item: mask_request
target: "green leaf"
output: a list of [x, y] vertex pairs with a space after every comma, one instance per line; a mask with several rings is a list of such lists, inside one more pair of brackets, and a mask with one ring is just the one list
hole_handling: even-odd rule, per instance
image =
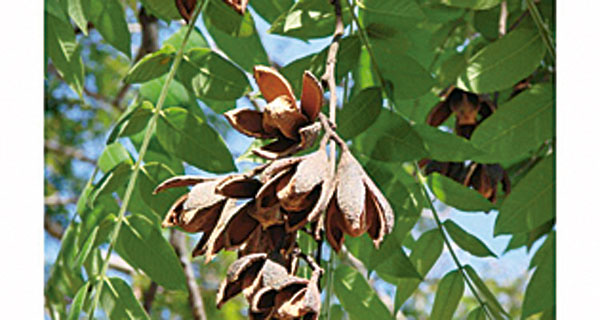
[[172, 62], [174, 58], [175, 48], [170, 45], [165, 45], [161, 50], [148, 54], [138, 61], [128, 72], [123, 81], [126, 83], [140, 83], [148, 81], [161, 76], [169, 71]]
[[227, 34], [238, 37], [249, 37], [256, 33], [254, 26], [254, 22], [249, 10], [247, 10], [243, 16], [227, 5], [221, 0], [208, 0], [202, 14], [208, 22], [222, 31]]
[[423, 124], [417, 124], [412, 127], [420, 135], [429, 153], [429, 158], [440, 161], [449, 162], [460, 162], [471, 159], [475, 156], [483, 154], [483, 152], [473, 145], [469, 140], [451, 133], [445, 132], [431, 126]]
[[[192, 94], [189, 94], [185, 87], [180, 83], [176, 81], [172, 81], [167, 91], [167, 95], [165, 99], [163, 107], [179, 106], [180, 107], [196, 107], [197, 104]], [[160, 93], [166, 76], [165, 76], [146, 82], [140, 86], [140, 95], [144, 98], [152, 102], [153, 105], [156, 105]]]
[[[335, 27], [335, 13], [332, 5], [326, 1], [316, 0], [299, 0], [286, 12], [279, 16], [272, 24], [268, 32], [271, 33], [305, 40], [309, 39], [326, 37], [332, 35]], [[342, 3], [342, 13], [344, 22], [350, 21], [349, 11], [344, 0]]]
[[344, 309], [348, 312], [353, 319], [393, 319], [393, 317], [379, 298], [377, 294], [369, 285], [362, 275], [357, 271], [347, 266], [339, 266], [334, 273], [334, 291]]
[[85, 285], [84, 285], [78, 290], [72, 303], [66, 320], [75, 320], [79, 319], [87, 296], [90, 285], [87, 281]]
[[396, 29], [403, 29], [408, 28], [425, 18], [425, 16], [418, 3], [413, 0], [398, 0], [392, 1], [370, 0], [363, 0], [355, 2], [359, 8], [363, 25], [368, 26], [373, 24], [384, 25]]
[[432, 311], [429, 319], [435, 320], [442, 319], [446, 319], [450, 320], [455, 312], [464, 293], [464, 282], [460, 270], [455, 270], [446, 274], [441, 280], [438, 286], [436, 293]]
[[439, 200], [446, 204], [462, 211], [489, 211], [494, 209], [494, 205], [475, 190], [467, 187], [451, 179], [436, 172], [435, 172], [427, 177], [427, 181], [431, 190]]
[[441, 2], [449, 6], [463, 8], [467, 8], [475, 10], [483, 10], [492, 8], [498, 5], [502, 0], [442, 0]]
[[73, 20], [77, 26], [83, 33], [86, 37], [88, 34], [88, 21], [83, 10], [82, 0], [68, 0], [68, 11], [69, 15]]
[[[222, 31], [210, 23], [205, 14], [204, 18], [206, 27], [212, 38], [215, 42], [218, 48], [222, 50], [229, 58], [245, 70], [252, 73], [254, 65], [270, 65], [269, 59], [258, 34], [256, 30], [248, 37], [236, 37]], [[240, 50], [240, 48], [244, 48], [244, 50]], [[255, 26], [251, 26], [255, 29]]]
[[522, 319], [555, 306], [556, 300], [556, 264], [555, 247], [550, 250], [545, 250], [543, 257], [540, 257], [540, 261], [527, 286], [523, 303], [522, 315]]
[[338, 112], [338, 131], [345, 139], [350, 139], [364, 131], [374, 123], [379, 115], [383, 105], [381, 89], [377, 87], [372, 87], [361, 90]]
[[132, 170], [131, 164], [125, 162], [121, 162], [106, 173], [98, 182], [95, 186], [90, 198], [88, 204], [93, 207], [97, 199], [101, 196], [110, 194], [116, 191], [120, 187], [124, 186], [127, 182], [131, 174]]
[[182, 19], [175, 4], [175, 1], [155, 0], [141, 0], [143, 5], [144, 9], [148, 10], [151, 14], [161, 19], [166, 21]]
[[271, 25], [280, 15], [289, 10], [294, 3], [294, 0], [264, 0], [260, 1], [254, 1], [250, 3], [253, 9], [264, 19]]
[[[50, 58], [57, 71], [66, 83], [77, 93], [81, 95], [83, 90], [84, 76], [84, 69], [82, 60], [80, 54], [81, 48], [76, 40], [72, 25], [66, 20], [65, 22], [66, 17], [58, 4], [52, 5], [55, 1], [46, 1], [44, 18], [45, 28], [45, 52]], [[64, 18], [57, 17], [57, 15]]]
[[173, 154], [192, 165], [204, 170], [217, 173], [229, 172], [235, 170], [232, 156], [221, 137], [204, 121], [183, 108], [172, 107], [163, 111], [159, 119], [156, 130], [156, 134], [159, 142], [168, 152]]
[[106, 313], [109, 319], [150, 319], [134, 295], [130, 286], [123, 280], [115, 277], [105, 279], [100, 299], [102, 307]]
[[96, 240], [97, 235], [100, 228], [99, 225], [96, 225], [90, 235], [87, 238], [79, 252], [77, 256], [77, 259], [75, 263], [75, 267], [80, 268], [83, 264], [94, 247]]
[[527, 174], [512, 191], [502, 204], [494, 228], [494, 235], [522, 233], [532, 230], [555, 217], [555, 195], [556, 191], [555, 170], [555, 160], [553, 154], [542, 160], [532, 169]]
[[482, 156], [476, 157], [474, 161], [485, 163], [495, 163], [515, 160], [540, 146], [546, 140], [555, 136], [554, 129], [555, 99], [552, 84], [537, 84], [499, 107], [497, 111], [479, 125], [472, 135], [471, 142], [487, 153]]
[[427, 153], [420, 137], [406, 120], [399, 115], [386, 109], [382, 109], [380, 115], [372, 126], [368, 132], [364, 132], [355, 138], [356, 147], [359, 152], [368, 156], [372, 159], [389, 162], [400, 162], [420, 159], [427, 156]]
[[485, 93], [502, 90], [511, 87], [519, 81], [528, 76], [538, 67], [545, 53], [545, 48], [542, 40], [536, 29], [518, 28], [506, 34], [507, 35], [502, 38], [486, 46], [470, 58], [466, 70], [460, 76], [457, 83], [459, 88], [476, 93]]
[[467, 65], [467, 58], [465, 54], [455, 54], [444, 60], [440, 66], [438, 72], [437, 71], [438, 77], [437, 79], [441, 87], [445, 87], [455, 83], [458, 77], [465, 69]]
[[533, 257], [530, 262], [529, 269], [533, 268], [540, 265], [546, 255], [551, 254], [555, 250], [556, 236], [555, 231], [551, 231], [541, 247], [538, 250]]
[[[409, 258], [412, 263], [420, 274], [422, 278], [425, 278], [430, 269], [431, 269], [441, 254], [444, 246], [443, 240], [438, 229], [432, 229], [422, 234], [416, 242]], [[421, 281], [418, 279], [402, 279], [397, 283], [397, 287], [394, 306], [395, 313], [399, 310], [402, 305], [412, 294], [417, 288]]]
[[125, 256], [129, 258], [134, 264], [142, 270], [153, 280], [167, 289], [174, 290], [186, 290], [186, 280], [180, 263], [172, 247], [162, 235], [157, 226], [153, 224], [145, 217], [137, 215], [127, 217], [118, 238], [119, 248], [124, 251]]
[[120, 137], [124, 137], [133, 135], [143, 130], [147, 125], [153, 113], [154, 109], [152, 103], [145, 101], [141, 104], [137, 104], [125, 112], [119, 119], [110, 134], [106, 144], [112, 144]]
[[175, 176], [175, 173], [162, 163], [154, 162], [147, 163], [142, 167], [142, 171], [138, 179], [138, 188], [141, 198], [156, 216], [158, 222], [162, 220], [173, 203], [188, 190], [185, 188], [174, 188], [166, 190], [157, 194], [153, 194], [153, 190], [163, 181], [171, 177]]
[[482, 307], [477, 307], [477, 308], [473, 310], [468, 314], [467, 319], [468, 320], [486, 320], [487, 318], [485, 311]]
[[209, 99], [230, 101], [238, 98], [250, 91], [250, 84], [244, 72], [217, 53], [207, 48], [198, 48], [189, 50], [177, 72], [177, 77], [188, 89], [192, 89], [196, 96]]
[[376, 60], [381, 71], [383, 78], [391, 82], [386, 84], [391, 86], [391, 89], [394, 99], [399, 100], [415, 98], [425, 95], [431, 89], [435, 83], [430, 73], [417, 61], [411, 57], [405, 54], [391, 54], [380, 48], [374, 48]]
[[449, 219], [444, 222], [444, 226], [446, 230], [455, 243], [462, 249], [478, 257], [488, 257], [490, 256], [497, 257], [483, 242], [476, 237], [471, 234], [467, 232], [458, 225], [452, 220]]
[[[208, 48], [209, 46], [204, 36], [201, 32], [197, 27], [193, 27], [183, 52], [186, 52], [194, 48]], [[163, 46], [170, 45], [175, 48], [179, 48], [183, 42], [184, 37], [187, 32], [189, 26], [182, 26], [174, 33], [167, 39], [163, 42]], [[164, 0], [157, 0], [162, 1]]]
[[104, 40], [118, 50], [124, 53], [127, 57], [131, 58], [131, 36], [125, 16], [124, 8], [118, 0], [106, 0], [102, 1], [85, 1], [83, 2], [85, 14], [102, 36]]
[[494, 294], [490, 290], [486, 285], [484, 281], [480, 278], [476, 271], [470, 265], [466, 265], [464, 268], [469, 278], [472, 281], [480, 295], [484, 300], [490, 311], [496, 318], [502, 318], [501, 313], [510, 318], [510, 315], [504, 310]]
[[107, 172], [111, 170], [120, 163], [124, 162], [132, 166], [133, 161], [129, 153], [122, 144], [116, 142], [106, 146], [104, 150], [100, 156], [98, 160], [98, 166], [103, 172]]

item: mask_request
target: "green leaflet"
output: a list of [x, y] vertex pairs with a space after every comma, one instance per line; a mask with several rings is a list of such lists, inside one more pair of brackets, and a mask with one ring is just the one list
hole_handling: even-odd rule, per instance
[[142, 104], [138, 104], [127, 110], [119, 119], [110, 134], [107, 140], [107, 146], [113, 143], [120, 137], [124, 137], [133, 135], [142, 131], [147, 125], [154, 110], [153, 104], [145, 100]]
[[455, 134], [442, 131], [434, 127], [424, 124], [417, 124], [412, 127], [419, 134], [425, 145], [429, 153], [429, 158], [440, 161], [449, 162], [459, 162], [471, 159], [476, 156], [484, 153], [468, 140]]
[[[279, 16], [272, 24], [269, 33], [298, 38], [304, 40], [315, 38], [320, 38], [329, 36], [333, 33], [335, 26], [335, 16], [333, 7], [328, 1], [314, 0], [299, 0], [286, 12]], [[344, 24], [350, 21], [349, 11], [346, 2], [342, 1], [342, 13]]]
[[224, 142], [217, 132], [201, 119], [195, 115], [182, 108], [172, 107], [164, 110], [159, 118], [156, 130], [156, 135], [162, 147], [168, 152], [173, 154], [179, 158], [201, 169], [212, 172], [219, 173], [229, 172], [235, 170], [232, 156]]
[[374, 123], [379, 115], [383, 105], [381, 89], [377, 87], [372, 87], [361, 90], [339, 111], [338, 118], [338, 131], [343, 138], [350, 139], [364, 131]]
[[500, 4], [501, 0], [442, 0], [441, 2], [446, 5], [456, 7], [463, 8], [467, 8], [475, 10], [483, 10], [492, 8]]
[[527, 174], [512, 191], [510, 195], [505, 199], [500, 208], [494, 229], [494, 235], [507, 234], [515, 234], [530, 231], [543, 224], [555, 217], [555, 195], [556, 191], [555, 170], [555, 162], [554, 155], [550, 155], [543, 159], [532, 169]]
[[79, 319], [81, 313], [86, 299], [88, 294], [88, 291], [90, 286], [90, 282], [86, 282], [86, 284], [82, 286], [77, 292], [69, 310], [67, 320], [75, 320]]
[[445, 319], [450, 320], [456, 310], [464, 292], [464, 283], [462, 275], [460, 274], [461, 270], [455, 270], [446, 274], [441, 280], [438, 286], [436, 293], [432, 311], [430, 317], [433, 320], [441, 320]]
[[175, 1], [153, 0], [141, 0], [143, 7], [147, 10], [153, 15], [163, 20], [167, 21], [181, 19], [181, 17], [175, 4]]
[[294, 5], [294, 0], [264, 0], [260, 1], [253, 1], [248, 4], [264, 19], [271, 25], [278, 17], [291, 8], [292, 5]]
[[137, 215], [132, 215], [127, 217], [119, 234], [117, 241], [119, 243], [116, 247], [119, 254], [129, 263], [133, 266], [142, 270], [153, 280], [167, 289], [174, 290], [186, 290], [185, 276], [180, 263], [172, 247], [162, 235], [160, 231], [159, 227], [143, 216]]
[[527, 286], [523, 303], [522, 319], [555, 306], [556, 300], [556, 256], [554, 246], [550, 246], [548, 250], [545, 250], [539, 258], [539, 262], [536, 269]]
[[510, 315], [504, 310], [494, 294], [490, 290], [485, 283], [479, 276], [475, 270], [470, 265], [466, 265], [464, 268], [469, 278], [472, 281], [480, 295], [484, 300], [487, 303], [488, 309], [496, 318], [502, 319], [501, 313], [506, 316]]
[[82, 33], [87, 36], [88, 34], [88, 29], [87, 27], [88, 21], [83, 10], [83, 6], [82, 1], [84, 0], [68, 0], [68, 11], [69, 15], [73, 20], [78, 28], [81, 29]]
[[149, 319], [149, 317], [135, 297], [131, 288], [124, 280], [116, 277], [112, 277], [104, 280], [104, 284], [100, 299], [101, 305], [109, 319]]
[[419, 159], [428, 156], [422, 140], [412, 127], [404, 118], [397, 114], [386, 109], [382, 109], [380, 115], [372, 126], [368, 132], [364, 132], [355, 138], [356, 149], [361, 153], [375, 160], [390, 162], [400, 162]]
[[451, 179], [436, 172], [435, 172], [427, 177], [427, 181], [431, 190], [438, 199], [446, 204], [463, 211], [488, 211], [494, 209], [494, 205], [475, 190], [467, 187]]
[[537, 84], [501, 106], [474, 131], [471, 140], [474, 145], [487, 152], [486, 154], [474, 158], [475, 161], [483, 163], [495, 163], [515, 160], [533, 150], [538, 149], [541, 144], [555, 135], [554, 130], [555, 99], [552, 84]]
[[[442, 252], [444, 244], [438, 229], [434, 229], [424, 232], [415, 243], [409, 258], [412, 263], [420, 274], [424, 278], [438, 259]], [[396, 313], [404, 303], [412, 294], [417, 288], [421, 281], [418, 279], [402, 279], [397, 283], [397, 287], [394, 305], [394, 312]]]
[[466, 231], [454, 222], [448, 218], [443, 224], [446, 230], [455, 243], [462, 249], [476, 256], [481, 257], [489, 257], [487, 256], [497, 257], [483, 242], [476, 237]]
[[357, 271], [347, 266], [340, 266], [335, 270], [334, 277], [334, 291], [344, 309], [350, 314], [353, 319], [367, 320], [372, 319], [391, 320], [393, 317], [379, 298], [377, 294], [369, 285], [362, 275]]
[[148, 54], [138, 61], [128, 72], [123, 81], [126, 83], [140, 83], [148, 81], [166, 74], [169, 70], [175, 54], [175, 48], [168, 44], [160, 50]]
[[197, 97], [218, 100], [232, 101], [240, 97], [250, 91], [250, 84], [244, 72], [217, 53], [207, 48], [197, 48], [188, 50], [180, 67], [177, 71], [177, 79], [189, 89], [193, 91]]
[[98, 167], [105, 173], [109, 171], [119, 164], [123, 162], [133, 165], [133, 161], [129, 153], [121, 143], [115, 142], [107, 145], [98, 160]]
[[542, 40], [536, 29], [517, 28], [502, 38], [484, 47], [469, 59], [466, 70], [459, 76], [457, 85], [462, 89], [477, 93], [487, 93], [502, 90], [510, 87], [529, 75], [538, 67], [545, 53], [545, 48]]
[[206, 0], [206, 4], [203, 10], [203, 15], [208, 22], [225, 33], [237, 37], [249, 37], [256, 33], [254, 26], [254, 22], [249, 10], [242, 16], [221, 0]]
[[86, 17], [92, 22], [105, 41], [111, 45], [116, 49], [122, 52], [129, 58], [131, 58], [131, 36], [125, 17], [124, 8], [118, 0], [105, 0], [103, 1], [84, 1], [83, 6]]

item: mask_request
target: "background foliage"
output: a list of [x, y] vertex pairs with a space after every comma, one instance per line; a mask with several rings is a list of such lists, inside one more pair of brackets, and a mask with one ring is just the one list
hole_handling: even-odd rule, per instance
[[[410, 318], [416, 319], [554, 318], [555, 309], [554, 46], [554, 1], [488, 0], [358, 0], [342, 2], [346, 33], [341, 42], [336, 71], [339, 95], [338, 128], [395, 208], [396, 226], [377, 252], [365, 238], [347, 238], [347, 253], [327, 261], [331, 306], [323, 306], [322, 316], [329, 319]], [[168, 90], [156, 127], [148, 126], [167, 75], [188, 28], [182, 24], [174, 2], [149, 0], [45, 0], [45, 220], [47, 253], [52, 256], [45, 270], [45, 301], [47, 317], [64, 319], [89, 312], [95, 293], [91, 288], [98, 281], [104, 281], [97, 317], [193, 318], [188, 281], [190, 276], [181, 266], [194, 239], [186, 234], [183, 251], [173, 250], [173, 234], [159, 227], [167, 208], [181, 193], [171, 191], [155, 196], [150, 193], [159, 181], [177, 174], [202, 172], [216, 174], [251, 168], [256, 159], [248, 150], [248, 140], [231, 130], [220, 114], [234, 107], [262, 104], [249, 73], [255, 64], [274, 65], [300, 91], [302, 70], [310, 70], [318, 77], [323, 75], [328, 45], [334, 26], [333, 6], [327, 0], [251, 0], [247, 14], [240, 16], [219, 0], [198, 1], [204, 8], [183, 52], [183, 59]], [[497, 163], [506, 169], [512, 182], [512, 192], [492, 203], [473, 190], [436, 173], [422, 179], [415, 164], [422, 157], [439, 161]], [[424, 124], [428, 113], [440, 100], [440, 93], [450, 85], [478, 94], [488, 95], [499, 108], [479, 125], [469, 141], [451, 134], [454, 115], [437, 129]], [[236, 254], [223, 253], [207, 265], [193, 262], [191, 275], [201, 291], [205, 318], [243, 318], [244, 300], [237, 298], [217, 311], [213, 304], [218, 283]], [[531, 252], [528, 270], [508, 284], [489, 276], [489, 270], [472, 267], [479, 258], [489, 262], [523, 248]], [[472, 215], [494, 215], [493, 236], [511, 236], [505, 252], [492, 251], [487, 243], [461, 226], [458, 219], [465, 211]], [[115, 230], [116, 219], [147, 128], [153, 130], [122, 228]], [[109, 260], [108, 278], [98, 279], [103, 258], [116, 231], [116, 247]], [[448, 259], [443, 274], [431, 272], [451, 248], [460, 252], [458, 266]], [[286, 44], [308, 41], [309, 53], [285, 51]], [[432, 207], [445, 219], [440, 226], [435, 223]], [[524, 92], [513, 95], [521, 80], [527, 80]], [[430, 194], [422, 194], [419, 184], [426, 184]], [[310, 249], [316, 246], [310, 239], [302, 240]], [[268, 27], [269, 38], [258, 27]]]

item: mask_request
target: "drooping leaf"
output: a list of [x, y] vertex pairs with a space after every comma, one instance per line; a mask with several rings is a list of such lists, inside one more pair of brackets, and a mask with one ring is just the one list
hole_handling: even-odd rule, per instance
[[471, 159], [475, 156], [483, 154], [483, 151], [480, 150], [468, 140], [464, 138], [451, 133], [445, 132], [431, 126], [423, 124], [417, 124], [412, 127], [420, 135], [429, 153], [429, 158], [440, 161], [448, 162], [458, 162]]
[[162, 235], [158, 227], [152, 223], [145, 217], [138, 215], [132, 215], [127, 217], [119, 234], [118, 238], [119, 246], [116, 248], [120, 255], [123, 254], [124, 259], [145, 272], [154, 281], [167, 289], [174, 290], [186, 290], [185, 276], [180, 263], [172, 247]]
[[527, 286], [523, 303], [522, 319], [524, 319], [529, 316], [545, 310], [554, 307], [556, 303], [556, 264], [555, 247], [550, 250], [545, 250], [543, 257], [540, 257], [540, 261]]
[[384, 240], [380, 248], [372, 251], [369, 261], [369, 269], [374, 269], [382, 278], [391, 283], [395, 283], [402, 278], [420, 278], [420, 274], [415, 268], [404, 251], [399, 241], [390, 233]]
[[377, 160], [389, 162], [400, 162], [419, 159], [427, 156], [424, 145], [420, 137], [406, 120], [399, 115], [386, 109], [382, 109], [380, 115], [368, 131], [363, 133], [355, 138], [356, 147], [359, 152]]
[[82, 0], [68, 0], [68, 11], [69, 15], [73, 20], [77, 26], [83, 33], [84, 35], [88, 36], [88, 30], [87, 26], [88, 24], [88, 20], [84, 13], [83, 8]]
[[145, 56], [136, 63], [128, 72], [123, 81], [126, 83], [140, 83], [148, 81], [161, 76], [169, 71], [172, 62], [174, 58], [175, 48], [167, 44], [158, 51], [150, 53]]
[[131, 36], [125, 17], [124, 9], [119, 0], [106, 0], [104, 1], [82, 1], [85, 14], [102, 36], [104, 40], [118, 50], [124, 53], [127, 57], [131, 58]]
[[72, 25], [68, 21], [60, 5], [56, 0], [45, 1], [44, 23], [45, 37], [45, 52], [52, 61], [58, 72], [64, 80], [76, 93], [81, 94], [83, 90], [84, 78], [84, 68], [80, 53], [81, 48], [76, 40]]
[[399, 29], [409, 28], [417, 22], [424, 19], [425, 16], [419, 5], [416, 1], [412, 0], [380, 1], [382, 0], [365, 0], [357, 2], [361, 14], [364, 26], [367, 26], [375, 24], [382, 26], [384, 25], [390, 28]]
[[162, 146], [166, 150], [192, 165], [207, 171], [219, 173], [235, 170], [232, 157], [227, 147], [222, 139], [217, 132], [201, 119], [183, 108], [172, 107], [165, 110], [159, 119], [156, 130], [158, 140]]
[[97, 199], [103, 195], [107, 195], [113, 193], [119, 188], [126, 184], [131, 174], [132, 170], [132, 165], [125, 162], [121, 162], [110, 170], [106, 172], [104, 176], [98, 181], [93, 190], [88, 200], [88, 205], [93, 207]]
[[[299, 0], [286, 12], [279, 16], [272, 24], [269, 33], [298, 38], [304, 40], [324, 37], [332, 35], [335, 27], [335, 15], [333, 7], [330, 3], [317, 0]], [[349, 11], [345, 2], [342, 2], [342, 9], [343, 21], [346, 23], [350, 21]]]
[[446, 274], [441, 280], [438, 286], [436, 293], [432, 311], [429, 319], [437, 320], [440, 319], [446, 319], [450, 320], [455, 312], [462, 297], [464, 292], [464, 282], [460, 270], [455, 270]]
[[467, 8], [475, 10], [482, 10], [489, 9], [496, 6], [500, 4], [501, 0], [442, 0], [441, 2], [446, 5], [456, 7], [463, 8]]
[[[442, 237], [437, 229], [433, 229], [422, 234], [416, 242], [409, 258], [412, 263], [420, 274], [422, 278], [424, 278], [440, 256], [444, 245]], [[412, 294], [417, 288], [421, 280], [419, 279], [401, 279], [397, 284], [394, 306], [394, 311], [397, 312], [404, 303]]]
[[534, 86], [502, 105], [474, 131], [471, 140], [478, 147], [487, 153], [474, 159], [478, 162], [487, 163], [495, 163], [514, 160], [530, 151], [538, 148], [545, 141], [554, 136], [554, 124], [555, 102], [552, 85], [548, 84]]
[[363, 320], [374, 319], [393, 319], [393, 317], [379, 298], [377, 294], [369, 285], [362, 275], [357, 271], [347, 266], [339, 266], [334, 273], [334, 291], [344, 309], [350, 314], [353, 319], [359, 319]]
[[381, 111], [383, 102], [382, 99], [381, 89], [377, 87], [372, 87], [363, 90], [358, 93], [339, 111], [338, 118], [338, 131], [345, 139], [350, 139], [364, 131], [368, 128], [375, 122]]
[[[181, 83], [177, 81], [172, 81], [167, 90], [167, 95], [164, 102], [163, 108], [174, 106], [185, 107], [196, 107], [197, 105], [193, 94], [189, 93]], [[148, 100], [154, 105], [156, 104], [165, 80], [165, 76], [146, 82], [140, 86], [140, 95], [144, 98]]]
[[134, 295], [130, 286], [122, 279], [115, 277], [104, 279], [103, 291], [102, 289], [100, 300], [102, 308], [110, 319], [150, 319]]
[[153, 190], [163, 181], [171, 177], [175, 176], [175, 173], [162, 163], [156, 162], [149, 162], [144, 165], [138, 179], [138, 186], [141, 198], [146, 204], [155, 214], [159, 221], [162, 221], [170, 206], [181, 196], [187, 191], [185, 188], [174, 188], [166, 190], [157, 194], [153, 194]]
[[[212, 38], [218, 47], [220, 49], [233, 61], [245, 70], [249, 72], [252, 72], [254, 65], [269, 65], [269, 59], [258, 34], [255, 30], [249, 37], [236, 37], [229, 34], [210, 24], [205, 14], [204, 18], [206, 27]], [[242, 50], [239, 48], [245, 48]]]
[[[184, 53], [194, 48], [209, 48], [208, 44], [204, 36], [201, 32], [197, 27], [193, 27], [185, 47], [184, 49]], [[179, 48], [183, 42], [184, 37], [188, 30], [189, 26], [182, 26], [167, 39], [163, 43], [163, 45], [170, 45], [175, 48]], [[163, 1], [159, 0], [157, 1]]]
[[486, 320], [487, 318], [485, 312], [485, 310], [481, 307], [477, 307], [477, 308], [473, 310], [470, 312], [469, 313], [467, 317], [467, 320]]
[[253, 35], [256, 31], [254, 27], [254, 21], [248, 9], [243, 16], [234, 10], [223, 1], [221, 0], [207, 0], [206, 6], [203, 10], [203, 15], [208, 22], [222, 31], [227, 34], [238, 37], [248, 37]]
[[94, 247], [98, 233], [100, 227], [97, 225], [85, 241], [84, 244], [81, 249], [77, 256], [77, 259], [75, 263], [75, 267], [81, 267]]
[[79, 319], [87, 296], [90, 285], [87, 281], [86, 284], [82, 286], [77, 292], [74, 298], [68, 313], [67, 320], [75, 320]]
[[494, 209], [494, 205], [484, 197], [476, 191], [465, 186], [451, 179], [436, 172], [435, 172], [427, 177], [427, 181], [436, 198], [446, 204], [463, 211], [488, 211]]
[[177, 77], [187, 88], [192, 90], [200, 98], [229, 101], [237, 99], [250, 90], [250, 84], [244, 72], [215, 52], [206, 48], [190, 49], [185, 56], [177, 72]]
[[464, 269], [476, 288], [480, 295], [485, 301], [489, 311], [497, 318], [502, 318], [501, 313], [508, 317], [509, 315], [504, 309], [499, 302], [496, 297], [487, 286], [483, 280], [479, 276], [473, 267], [466, 265]]
[[390, 54], [382, 49], [375, 48], [375, 56], [383, 78], [390, 82], [385, 84], [391, 87], [394, 100], [400, 100], [420, 97], [426, 94], [433, 86], [435, 82], [430, 74], [420, 63], [410, 56], [405, 54]]
[[133, 161], [129, 153], [122, 144], [116, 142], [106, 146], [104, 150], [100, 156], [98, 160], [98, 166], [104, 173], [109, 171], [119, 164], [123, 162], [133, 165]]
[[141, 0], [143, 5], [144, 9], [148, 10], [151, 14], [161, 19], [166, 21], [182, 19], [180, 15], [175, 4], [175, 1], [155, 0]]
[[529, 269], [531, 269], [541, 264], [546, 255], [548, 255], [555, 250], [556, 240], [556, 235], [555, 231], [551, 231], [548, 235], [542, 246], [538, 250], [533, 257], [530, 262]]
[[250, 4], [255, 11], [264, 19], [271, 25], [280, 15], [289, 10], [294, 3], [294, 0], [264, 0], [260, 1], [252, 1]]
[[545, 48], [542, 40], [536, 29], [518, 28], [506, 34], [507, 35], [502, 38], [488, 45], [479, 51], [469, 59], [465, 72], [460, 75], [457, 84], [461, 89], [477, 93], [486, 93], [505, 89], [510, 87], [529, 75], [538, 67], [545, 53]]
[[454, 242], [462, 249], [476, 256], [481, 257], [486, 257], [490, 256], [497, 257], [483, 242], [473, 235], [469, 233], [463, 229], [452, 220], [448, 219], [443, 224], [446, 230]]
[[527, 174], [512, 191], [510, 195], [505, 199], [500, 208], [494, 229], [494, 235], [507, 234], [512, 234], [530, 231], [555, 217], [555, 195], [556, 191], [555, 170], [555, 163], [554, 156], [550, 155], [541, 161], [532, 169]]

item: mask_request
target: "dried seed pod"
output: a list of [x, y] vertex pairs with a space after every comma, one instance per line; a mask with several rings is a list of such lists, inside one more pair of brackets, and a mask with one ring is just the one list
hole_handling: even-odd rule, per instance
[[178, 10], [183, 19], [188, 23], [190, 22], [191, 16], [196, 5], [197, 0], [175, 0], [175, 3]]
[[296, 103], [287, 96], [282, 95], [269, 102], [265, 107], [262, 118], [264, 130], [268, 133], [276, 133], [278, 129], [285, 137], [297, 141], [299, 128], [308, 123], [308, 119], [303, 115], [301, 111], [296, 105]]
[[355, 237], [367, 232], [373, 240], [374, 244], [377, 248], [383, 239], [384, 235], [391, 232], [394, 222], [393, 210], [381, 192], [364, 171], [358, 161], [353, 157], [348, 149], [344, 148], [341, 153], [336, 180], [335, 192], [329, 203], [325, 220], [327, 237], [334, 250], [339, 251], [343, 242], [343, 234], [346, 233]]
[[253, 153], [265, 159], [273, 160], [288, 156], [312, 146], [316, 140], [322, 128], [321, 122], [316, 122], [314, 123], [303, 127], [298, 130], [300, 142], [283, 137], [279, 137], [276, 141], [256, 149], [252, 149]]
[[248, 4], [248, 0], [223, 0], [226, 4], [230, 6], [241, 15], [244, 15], [246, 8]]
[[252, 313], [254, 318], [259, 318], [259, 315], [270, 315], [287, 301], [291, 299], [295, 294], [308, 286], [309, 280], [293, 276], [286, 275], [287, 276], [278, 278], [270, 277], [269, 281], [263, 281], [263, 286], [252, 297], [250, 307], [250, 313]]
[[463, 91], [459, 89], [456, 89], [452, 91], [447, 99], [449, 102], [449, 106], [451, 110], [455, 113], [456, 117], [456, 125], [473, 125], [477, 124], [477, 117], [480, 108], [478, 96], [472, 93]]
[[502, 182], [504, 193], [509, 194], [511, 189], [510, 180], [505, 170], [499, 164], [481, 164], [475, 163], [471, 165], [474, 166], [472, 174], [466, 177], [464, 184], [472, 187], [482, 195], [493, 203], [496, 203], [497, 186], [499, 182]]
[[318, 289], [318, 281], [319, 277], [314, 272], [307, 286], [297, 291], [292, 297], [288, 299], [278, 307], [275, 313], [276, 316], [282, 319], [295, 319], [300, 318], [304, 320], [317, 320], [319, 316], [321, 303], [320, 302], [320, 293]]
[[222, 282], [217, 293], [216, 300], [217, 308], [221, 308], [223, 304], [253, 284], [261, 271], [267, 260], [267, 254], [263, 253], [258, 253], [245, 256], [237, 260], [229, 266], [226, 277]]
[[224, 113], [224, 115], [233, 128], [242, 133], [248, 136], [263, 139], [270, 139], [278, 137], [277, 132], [272, 131], [268, 133], [263, 127], [263, 119], [264, 115], [263, 112], [249, 109], [233, 109]]
[[250, 236], [244, 247], [240, 249], [240, 255], [245, 255], [260, 252], [273, 252], [281, 255], [283, 261], [286, 268], [290, 270], [294, 269], [291, 267], [292, 260], [290, 254], [296, 243], [297, 232], [287, 233], [283, 225], [274, 225], [267, 228], [256, 228], [255, 230]]
[[231, 175], [227, 177], [220, 181], [217, 185], [215, 189], [216, 193], [220, 194], [229, 198], [253, 198], [262, 185], [257, 179], [248, 176], [244, 174], [237, 175]]
[[278, 72], [273, 68], [259, 65], [254, 67], [254, 77], [261, 92], [266, 101], [270, 102], [281, 96], [284, 96], [288, 98], [292, 101], [295, 108], [296, 100], [292, 88], [288, 81]]
[[317, 78], [309, 71], [305, 71], [303, 78], [303, 84], [301, 96], [301, 107], [302, 111], [308, 118], [312, 123], [317, 117], [323, 104], [323, 90], [321, 85]]

